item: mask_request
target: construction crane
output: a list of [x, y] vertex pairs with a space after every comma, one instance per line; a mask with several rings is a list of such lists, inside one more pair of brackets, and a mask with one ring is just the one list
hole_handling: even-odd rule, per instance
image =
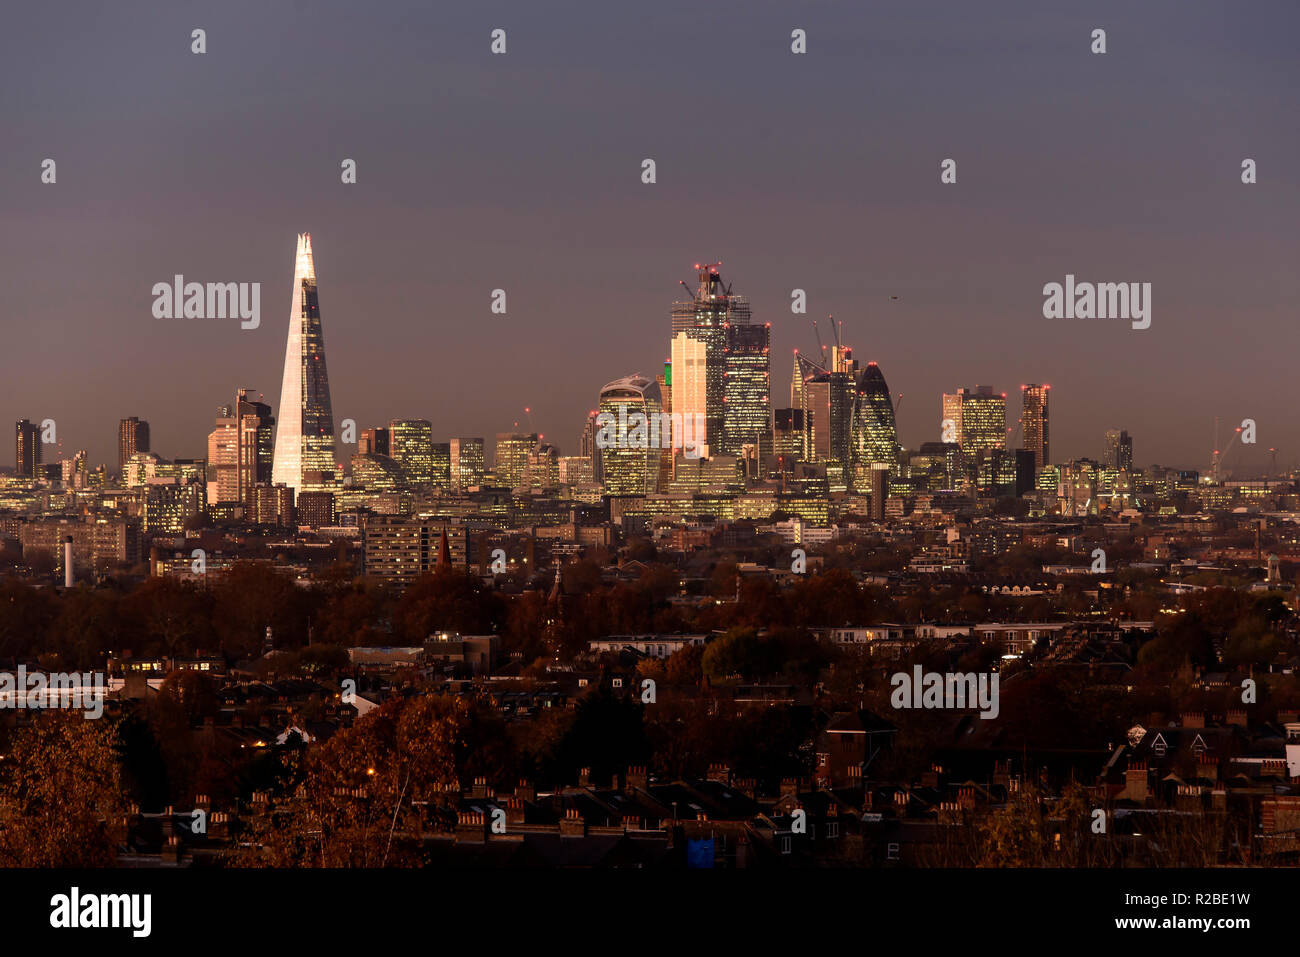
[[[1225, 447], [1221, 450], [1216, 448], [1213, 453], [1211, 465], [1212, 479], [1216, 484], [1220, 481], [1220, 470], [1222, 461], [1232, 447], [1237, 438], [1244, 430], [1239, 426], [1234, 429], [1234, 433]], [[1215, 420], [1216, 430], [1216, 446], [1217, 444], [1218, 422], [1217, 416]]]
[[819, 354], [821, 358], [821, 364], [824, 371], [825, 363], [825, 358], [826, 348], [822, 341], [816, 319], [812, 319], [812, 325], [819, 347]]

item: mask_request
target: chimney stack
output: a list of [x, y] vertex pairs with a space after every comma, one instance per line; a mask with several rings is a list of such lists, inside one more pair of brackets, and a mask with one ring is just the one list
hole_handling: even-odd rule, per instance
[[74, 582], [73, 553], [73, 537], [70, 535], [65, 537], [64, 544], [64, 580], [65, 588], [72, 589]]

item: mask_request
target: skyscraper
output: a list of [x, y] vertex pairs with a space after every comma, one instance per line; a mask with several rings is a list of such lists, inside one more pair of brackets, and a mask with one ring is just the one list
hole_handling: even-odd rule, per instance
[[[708, 389], [709, 361], [707, 342], [694, 338], [688, 331], [677, 332], [672, 341], [672, 355], [674, 412], [680, 415], [683, 423], [701, 421], [701, 415], [706, 425], [706, 436], [708, 432]], [[712, 447], [705, 441], [699, 449], [700, 456], [708, 456]]]
[[599, 429], [597, 425], [598, 411], [592, 409], [586, 420], [580, 442], [579, 454], [592, 460], [593, 481], [597, 483], [602, 481], [601, 463], [597, 443], [597, 437]]
[[853, 428], [853, 460], [855, 465], [868, 468], [874, 464], [882, 463], [892, 470], [898, 465], [898, 439], [893, 401], [887, 384], [879, 367], [875, 362], [868, 362], [857, 382], [857, 407]]
[[434, 483], [434, 472], [432, 426], [428, 420], [414, 419], [410, 420], [392, 420], [387, 429], [389, 440], [390, 456], [401, 465], [407, 484], [411, 486], [428, 486]]
[[206, 472], [207, 505], [244, 502], [248, 490], [256, 486], [269, 484], [272, 472], [273, 448], [272, 435], [275, 422], [269, 406], [251, 398], [252, 390], [242, 389], [237, 392], [236, 404], [220, 407], [213, 432], [209, 433]]
[[725, 454], [739, 454], [745, 445], [754, 445], [761, 456], [770, 455], [772, 447], [772, 417], [769, 391], [770, 369], [770, 324], [741, 324], [729, 322], [726, 326], [726, 340], [724, 358], [724, 392], [723, 439], [719, 451]]
[[889, 481], [890, 467], [887, 463], [877, 462], [870, 465], [868, 472], [867, 489], [871, 495], [869, 518], [874, 521], [883, 521], [885, 516], [885, 508], [889, 490]]
[[941, 432], [940, 441], [946, 443], [955, 443], [960, 444], [962, 431], [962, 405], [964, 397], [967, 393], [967, 389], [960, 389], [955, 393], [942, 393], [941, 408]]
[[1106, 434], [1106, 452], [1104, 464], [1118, 470], [1132, 470], [1132, 440], [1126, 430], [1109, 430]]
[[463, 491], [483, 484], [485, 469], [484, 442], [483, 438], [470, 438], [459, 437], [449, 440], [449, 467], [451, 487], [457, 491]]
[[549, 443], [539, 443], [529, 452], [524, 482], [531, 489], [549, 490], [559, 487], [559, 462], [558, 449]]
[[664, 436], [660, 414], [660, 397], [657, 383], [645, 377], [634, 375], [608, 383], [600, 392], [601, 430], [599, 434], [599, 456], [602, 462], [603, 480], [606, 494], [613, 496], [639, 496], [657, 491], [662, 447], [672, 442], [671, 427]]
[[15, 433], [16, 463], [16, 476], [34, 478], [42, 459], [40, 427], [26, 419], [17, 420]]
[[1022, 412], [1023, 448], [1034, 453], [1034, 468], [1038, 469], [1050, 463], [1049, 438], [1049, 385], [1030, 384], [1021, 386], [1022, 392]]
[[[771, 416], [767, 388], [768, 355], [766, 351], [767, 329], [759, 326], [760, 332], [742, 331], [752, 329], [750, 304], [745, 297], [733, 294], [729, 285], [724, 285], [719, 273], [721, 263], [696, 265], [698, 286], [693, 299], [674, 303], [671, 314], [674, 341], [682, 333], [704, 346], [704, 379], [706, 426], [705, 444], [712, 450], [723, 451], [725, 447], [738, 451], [742, 445], [755, 441], [752, 432], [764, 421], [767, 447], [770, 452]], [[673, 359], [674, 412], [686, 412], [676, 395], [683, 382], [683, 371]], [[731, 419], [739, 433], [733, 438], [726, 433], [727, 402], [734, 402], [738, 406]], [[735, 352], [729, 367], [727, 357]]]
[[119, 428], [119, 473], [123, 470], [126, 462], [133, 455], [139, 452], [150, 452], [150, 434], [149, 423], [133, 416], [121, 420]]
[[831, 350], [831, 362], [829, 370], [796, 355], [796, 374], [802, 374], [805, 367], [811, 370], [811, 375], [805, 378], [799, 391], [806, 426], [810, 435], [810, 460], [828, 463], [828, 480], [832, 472], [839, 477], [832, 481], [832, 487], [843, 483], [844, 470], [850, 464], [853, 452], [854, 411], [857, 397], [857, 364], [850, 347], [834, 346]]
[[387, 428], [377, 427], [363, 430], [358, 443], [358, 452], [362, 454], [390, 455], [389, 433]]
[[1006, 394], [994, 393], [989, 386], [977, 386], [974, 392], [962, 390], [961, 419], [959, 435], [962, 452], [969, 454], [997, 449], [1006, 450]]
[[494, 480], [499, 486], [513, 489], [524, 487], [529, 455], [538, 444], [538, 435], [534, 433], [498, 433], [496, 439], [494, 470]]
[[777, 459], [777, 471], [792, 472], [796, 462], [804, 460], [804, 414], [802, 409], [788, 408], [774, 410], [774, 453]]
[[795, 349], [790, 394], [790, 408], [800, 412], [802, 434], [801, 449], [798, 455], [798, 461], [816, 462], [815, 443], [814, 413], [810, 404], [811, 399], [808, 388], [809, 383], [820, 373], [821, 369], [819, 365]]
[[239, 500], [243, 500], [248, 489], [256, 485], [265, 485], [271, 483], [274, 452], [274, 430], [275, 422], [270, 406], [254, 398], [252, 389], [238, 389], [233, 412], [238, 424], [239, 442], [237, 448], [237, 491]]
[[451, 488], [450, 453], [450, 443], [446, 442], [432, 443], [431, 450], [432, 472], [432, 483], [435, 488], [446, 490]]
[[292, 487], [295, 491], [316, 490], [332, 483], [335, 475], [334, 448], [334, 427], [310, 234], [300, 234], [298, 238], [279, 415], [279, 427], [276, 433], [272, 482]]

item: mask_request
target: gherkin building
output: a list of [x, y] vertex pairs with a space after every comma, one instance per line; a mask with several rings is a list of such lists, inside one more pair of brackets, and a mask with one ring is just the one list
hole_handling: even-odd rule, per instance
[[856, 408], [853, 420], [852, 446], [855, 466], [869, 466], [873, 463], [886, 463], [893, 469], [898, 463], [898, 442], [894, 408], [888, 386], [878, 365], [871, 361], [862, 371], [857, 384]]

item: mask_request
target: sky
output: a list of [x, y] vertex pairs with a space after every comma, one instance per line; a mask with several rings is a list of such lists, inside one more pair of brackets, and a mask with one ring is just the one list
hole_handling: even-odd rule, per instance
[[[1272, 446], [1282, 467], [1300, 466], [1300, 427], [1295, 408], [1300, 246], [1300, 59], [1294, 53], [1300, 10], [1295, 1], [894, 2], [414, 3], [265, 2], [86, 4], [11, 4], [0, 17], [0, 419], [54, 419], [65, 457], [78, 448], [115, 467], [118, 419], [132, 414], [150, 421], [154, 450], [167, 457], [203, 456], [217, 407], [248, 386], [278, 406], [296, 233], [312, 233], [335, 418], [368, 427], [396, 418], [429, 418], [437, 441], [525, 428], [575, 454], [583, 419], [604, 383], [635, 372], [654, 375], [669, 353], [670, 309], [700, 261], [713, 262], [772, 330], [773, 407], [787, 406], [792, 350], [816, 350], [810, 319], [833, 314], [858, 360], [878, 362], [899, 402], [899, 439], [911, 449], [940, 436], [940, 393], [983, 383], [1008, 393], [1014, 419], [1022, 382], [1051, 384], [1052, 459], [1101, 455], [1105, 430], [1128, 429], [1137, 463], [1208, 469], [1218, 416], [1221, 445], [1244, 418], [1256, 420], [1258, 446], [1234, 448], [1226, 464], [1243, 472], [1264, 467]], [[1070, 274], [1082, 281], [1152, 283], [1150, 329], [1119, 320], [1045, 319], [1043, 286]], [[261, 282], [261, 322], [155, 319], [151, 287], [179, 273], [194, 282]], [[791, 314], [791, 290], [807, 291], [808, 315]], [[506, 54], [490, 53], [492, 30], [506, 30]], [[1256, 160], [1258, 183], [1241, 183], [1243, 159]], [[806, 30], [807, 53], [791, 53], [793, 29]], [[491, 313], [492, 290], [506, 290], [506, 314]], [[956, 183], [940, 182], [941, 162], [956, 159]], [[206, 30], [206, 53], [191, 53], [193, 29]], [[356, 160], [356, 184], [341, 183], [343, 160]], [[656, 183], [642, 183], [642, 159], [655, 159]], [[56, 183], [41, 183], [44, 159], [56, 160]], [[1096, 28], [1106, 30], [1106, 53], [1091, 53]]]

